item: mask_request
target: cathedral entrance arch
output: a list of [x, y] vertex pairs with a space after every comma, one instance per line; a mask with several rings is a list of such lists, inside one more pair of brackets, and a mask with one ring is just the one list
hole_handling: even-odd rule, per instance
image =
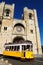
[[13, 39], [13, 43], [23, 43], [25, 41], [23, 37], [19, 36], [18, 36]]

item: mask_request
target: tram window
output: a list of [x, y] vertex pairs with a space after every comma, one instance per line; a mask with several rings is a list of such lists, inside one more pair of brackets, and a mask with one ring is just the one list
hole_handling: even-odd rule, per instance
[[27, 45], [27, 49], [30, 50], [30, 45]]
[[19, 51], [20, 47], [18, 45], [17, 47], [17, 51]]
[[22, 49], [23, 51], [26, 50], [26, 46], [24, 45], [22, 45]]
[[9, 51], [9, 47], [10, 48], [8, 45], [5, 49], [5, 50]]
[[14, 47], [12, 45], [12, 49], [14, 52]]
[[10, 46], [10, 50], [13, 51], [13, 46]]
[[33, 51], [33, 46], [31, 44], [31, 51]]
[[14, 51], [19, 51], [20, 47], [18, 46], [13, 46], [12, 49]]
[[11, 52], [11, 45], [9, 49]]
[[16, 46], [14, 46], [14, 51], [16, 51]]

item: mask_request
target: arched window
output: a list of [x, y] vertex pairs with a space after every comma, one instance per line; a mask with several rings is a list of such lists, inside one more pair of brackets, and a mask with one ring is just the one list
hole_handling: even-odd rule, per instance
[[20, 32], [24, 29], [25, 31], [25, 28], [23, 24], [19, 23], [15, 24], [14, 27], [16, 27], [16, 31]]
[[20, 23], [18, 23], [14, 25], [14, 27], [19, 26], [23, 27], [25, 29], [24, 25]]
[[6, 16], [10, 16], [9, 15], [11, 11], [8, 9], [5, 10]]
[[32, 13], [29, 13], [29, 19], [32, 19]]

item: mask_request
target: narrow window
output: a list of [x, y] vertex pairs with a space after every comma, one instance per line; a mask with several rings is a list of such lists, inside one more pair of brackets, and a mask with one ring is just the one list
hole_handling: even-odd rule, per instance
[[31, 33], [33, 33], [33, 30], [30, 30]]
[[32, 19], [32, 15], [33, 14], [29, 13], [29, 19]]
[[7, 30], [7, 27], [4, 27], [4, 30]]
[[0, 28], [0, 33], [1, 31], [1, 26]]
[[9, 11], [7, 11], [6, 14], [6, 16], [9, 16]]
[[9, 16], [10, 12], [9, 8], [8, 10], [7, 8], [5, 11], [7, 18]]
[[0, 26], [2, 23], [2, 21], [0, 21]]

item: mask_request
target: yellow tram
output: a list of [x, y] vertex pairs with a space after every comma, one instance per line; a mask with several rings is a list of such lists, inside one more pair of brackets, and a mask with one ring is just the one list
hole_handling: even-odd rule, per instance
[[5, 46], [5, 51], [4, 49], [3, 53], [4, 56], [8, 56], [17, 57], [23, 59], [34, 59], [34, 56], [32, 50], [32, 44], [27, 43], [24, 43], [20, 44], [5, 44], [4, 48]]

